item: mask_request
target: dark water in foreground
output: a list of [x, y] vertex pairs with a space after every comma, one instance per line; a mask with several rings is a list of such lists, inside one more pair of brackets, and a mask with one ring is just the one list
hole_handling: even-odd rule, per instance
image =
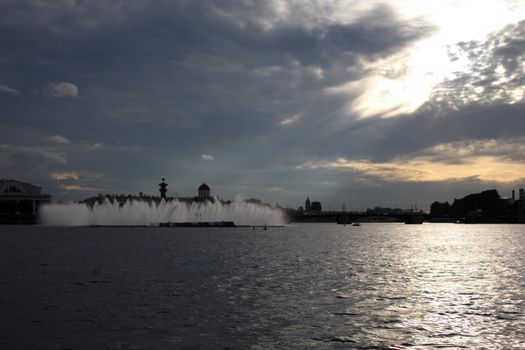
[[267, 231], [243, 229], [121, 228], [69, 228], [0, 226], [0, 349], [229, 349], [446, 348], [475, 348], [500, 349], [523, 348], [525, 341], [525, 226], [431, 224], [417, 225], [387, 224], [365, 224], [360, 227], [321, 224], [274, 228]]

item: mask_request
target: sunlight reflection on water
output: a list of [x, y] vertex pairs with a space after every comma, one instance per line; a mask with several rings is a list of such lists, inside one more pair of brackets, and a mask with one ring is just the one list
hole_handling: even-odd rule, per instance
[[406, 334], [401, 345], [408, 346], [412, 345], [434, 347], [466, 347], [485, 346], [507, 348], [522, 342], [523, 338], [517, 332], [524, 327], [523, 312], [523, 284], [524, 268], [520, 257], [524, 254], [523, 228], [519, 226], [425, 225], [414, 227], [377, 225], [367, 227], [367, 234], [373, 245], [368, 247], [375, 250], [358, 250], [352, 243], [349, 254], [359, 253], [349, 263], [349, 270], [361, 259], [366, 259], [366, 267], [357, 286], [373, 286], [372, 292], [367, 292], [353, 284], [351, 288], [354, 295], [367, 294], [374, 300], [368, 308], [372, 311], [364, 317], [372, 324], [390, 323], [395, 326], [384, 327], [377, 337], [382, 339], [381, 344], [386, 345], [384, 339], [391, 339], [394, 345], [400, 334]]

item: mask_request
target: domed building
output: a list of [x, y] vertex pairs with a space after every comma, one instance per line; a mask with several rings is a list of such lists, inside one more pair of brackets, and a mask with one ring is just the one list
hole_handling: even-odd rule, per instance
[[205, 183], [204, 183], [200, 185], [198, 189], [198, 198], [199, 200], [203, 200], [210, 199], [211, 198], [210, 191], [211, 191], [209, 186]]

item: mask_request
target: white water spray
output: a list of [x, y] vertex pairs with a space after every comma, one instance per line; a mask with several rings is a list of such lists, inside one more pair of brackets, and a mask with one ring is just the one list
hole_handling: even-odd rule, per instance
[[207, 222], [232, 221], [237, 225], [284, 225], [284, 215], [282, 210], [259, 204], [251, 203], [240, 200], [236, 200], [230, 203], [222, 203], [218, 200], [212, 201], [185, 203], [177, 200], [155, 202], [137, 201], [128, 201], [121, 206], [116, 200], [112, 202], [107, 199], [102, 203], [96, 203], [91, 207], [84, 204], [75, 203], [65, 204], [52, 204], [43, 206], [40, 211], [40, 222], [45, 225], [56, 226], [119, 225], [148, 225], [169, 222]]

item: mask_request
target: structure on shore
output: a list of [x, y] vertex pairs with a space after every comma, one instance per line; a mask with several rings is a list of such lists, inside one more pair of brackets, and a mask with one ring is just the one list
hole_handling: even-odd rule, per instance
[[41, 187], [15, 180], [9, 179], [0, 179], [0, 224], [32, 224], [36, 223], [40, 206], [51, 201], [51, 195], [41, 193]]
[[167, 187], [167, 183], [165, 183], [165, 178], [162, 178], [162, 182], [159, 185], [160, 188], [159, 189], [161, 199], [166, 199]]
[[470, 194], [462, 198], [454, 199], [453, 203], [445, 202], [432, 202], [430, 215], [432, 221], [444, 221], [448, 220], [457, 221], [468, 223], [525, 223], [525, 191], [522, 187], [519, 191], [519, 197], [516, 198], [514, 189], [511, 198], [501, 198], [499, 194], [495, 189], [483, 191], [479, 193]]
[[259, 226], [267, 225], [276, 226], [284, 224], [284, 212], [279, 208], [274, 208], [259, 201], [245, 200], [224, 201], [212, 196], [210, 186], [204, 183], [199, 186], [195, 197], [168, 197], [167, 192], [168, 185], [163, 178], [159, 186], [159, 195], [148, 195], [141, 193], [137, 195], [105, 195], [101, 194], [84, 200], [79, 203], [56, 204], [44, 207], [41, 214], [42, 222], [47, 225], [70, 226], [145, 226], [190, 227], [228, 227], [240, 225]]
[[99, 194], [96, 196], [85, 199], [80, 202], [92, 206], [97, 202], [100, 204], [109, 199], [110, 203], [117, 202], [122, 205], [129, 201], [137, 201], [159, 204], [162, 200], [167, 201], [171, 201], [176, 200], [180, 202], [190, 203], [208, 201], [215, 201], [215, 198], [211, 196], [211, 189], [205, 182], [198, 187], [197, 196], [193, 197], [171, 197], [167, 196], [167, 189], [168, 185], [164, 177], [159, 184], [159, 196], [145, 194], [141, 191], [138, 195], [134, 194]]
[[211, 193], [211, 190], [209, 186], [205, 183], [204, 183], [200, 185], [198, 189], [198, 199], [201, 200], [206, 200], [211, 198], [210, 191]]
[[305, 202], [305, 204], [304, 208], [301, 207], [297, 210], [304, 214], [309, 214], [307, 213], [314, 214], [318, 214], [322, 212], [322, 209], [321, 202], [317, 201], [313, 201], [311, 202], [308, 196]]

